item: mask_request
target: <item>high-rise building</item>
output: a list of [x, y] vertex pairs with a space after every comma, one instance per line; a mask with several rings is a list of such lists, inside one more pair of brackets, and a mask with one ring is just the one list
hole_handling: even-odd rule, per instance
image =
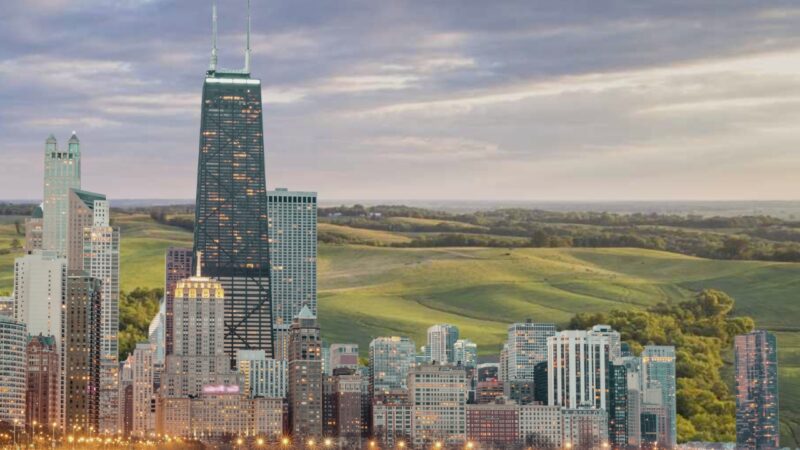
[[101, 281], [101, 348], [100, 399], [100, 432], [112, 435], [119, 427], [119, 348], [118, 343], [119, 321], [119, 278], [120, 236], [119, 229], [110, 226], [110, 208], [107, 200], [95, 200], [93, 206], [93, 221], [91, 226], [83, 229], [83, 269], [85, 273]]
[[43, 212], [41, 205], [34, 208], [31, 216], [25, 219], [25, 223], [24, 227], [25, 231], [25, 243], [22, 249], [27, 253], [37, 250], [43, 250], [43, 229], [44, 225]]
[[383, 396], [376, 398], [372, 406], [372, 424], [371, 433], [373, 437], [380, 441], [384, 448], [400, 448], [407, 447], [408, 443], [412, 441], [412, 416], [413, 406], [408, 402], [407, 391], [401, 391], [406, 395], [400, 396]]
[[330, 399], [331, 407], [330, 422], [332, 435], [338, 437], [350, 445], [357, 445], [362, 434], [361, 420], [362, 416], [361, 387], [361, 375], [351, 368], [342, 367], [334, 370], [329, 383], [329, 391], [325, 393]]
[[456, 326], [448, 324], [436, 324], [427, 329], [427, 341], [426, 352], [429, 353], [428, 358], [428, 362], [434, 362], [438, 364], [446, 364], [454, 362], [454, 347], [455, 343], [459, 338], [459, 330]]
[[534, 368], [537, 363], [548, 360], [548, 338], [556, 334], [556, 325], [549, 323], [536, 323], [528, 320], [524, 323], [515, 323], [508, 326], [507, 355], [507, 377], [509, 381], [521, 380], [534, 381]]
[[608, 366], [608, 422], [609, 444], [614, 448], [623, 448], [627, 447], [629, 442], [628, 433], [628, 417], [629, 405], [627, 378], [627, 369], [623, 362], [618, 358], [616, 361]]
[[159, 304], [158, 311], [151, 321], [148, 327], [148, 342], [154, 346], [154, 364], [164, 367], [165, 363], [166, 352], [165, 348], [166, 320], [166, 306], [163, 297]]
[[14, 297], [6, 296], [0, 296], [0, 316], [9, 317], [14, 318], [14, 310], [15, 304]]
[[34, 335], [55, 336], [57, 347], [61, 348], [62, 323], [63, 307], [65, 301], [67, 273], [65, 258], [57, 257], [54, 252], [43, 252], [38, 250], [15, 259], [14, 272], [14, 317], [19, 321], [25, 323], [29, 334]]
[[477, 368], [478, 362], [478, 356], [477, 344], [468, 339], [458, 339], [453, 346], [453, 363], [462, 365], [469, 369], [473, 369]]
[[60, 423], [60, 370], [59, 353], [54, 336], [37, 335], [30, 338], [26, 348], [27, 373], [26, 404], [26, 422], [29, 426], [35, 423], [48, 427]]
[[336, 343], [330, 345], [330, 360], [331, 372], [339, 368], [347, 368], [355, 370], [358, 369], [358, 361], [359, 349], [358, 344], [341, 344]]
[[68, 271], [85, 271], [84, 261], [85, 257], [85, 249], [86, 231], [95, 224], [95, 211], [100, 218], [108, 215], [108, 205], [105, 195], [71, 188], [68, 199], [67, 222], [67, 247], [66, 254]]
[[288, 360], [288, 351], [290, 324], [275, 324], [274, 329], [274, 358], [280, 360]]
[[537, 363], [534, 368], [534, 401], [543, 404], [547, 404], [548, 398], [548, 361], [542, 361], [544, 362]]
[[268, 358], [273, 356], [272, 309], [269, 291], [270, 265], [262, 115], [261, 81], [250, 77], [250, 28], [248, 11], [247, 46], [244, 70], [226, 70], [217, 67], [216, 32], [216, 9], [213, 16], [214, 40], [211, 63], [203, 84], [193, 251], [203, 253], [202, 265], [203, 273], [218, 280], [226, 292], [225, 307], [225, 350], [231, 360], [235, 360], [235, 352], [241, 349], [266, 350]]
[[176, 283], [173, 298], [173, 353], [165, 357], [165, 371], [162, 377], [161, 396], [167, 398], [194, 397], [200, 395], [207, 386], [234, 386], [237, 392], [243, 383], [239, 374], [230, 367], [224, 346], [224, 325], [226, 292], [218, 281], [198, 274]]
[[133, 365], [132, 353], [126, 360], [122, 362], [120, 372], [120, 410], [119, 414], [120, 420], [120, 426], [119, 430], [125, 437], [130, 436], [133, 430]]
[[317, 194], [313, 192], [296, 192], [281, 188], [268, 192], [268, 207], [271, 273], [271, 288], [273, 315], [275, 324], [291, 324], [292, 320], [306, 304], [315, 316], [317, 309]]
[[393, 337], [379, 337], [371, 341], [369, 349], [370, 389], [372, 397], [380, 393], [398, 389], [405, 389], [409, 371], [415, 364], [416, 347], [413, 341], [406, 337], [391, 336]]
[[482, 404], [495, 403], [500, 398], [504, 396], [504, 388], [503, 383], [495, 379], [487, 381], [481, 381], [477, 382], [474, 400], [475, 404]]
[[625, 356], [620, 360], [625, 367], [627, 390], [627, 411], [626, 416], [627, 424], [627, 428], [626, 432], [628, 440], [628, 447], [633, 448], [638, 448], [642, 445], [641, 440], [641, 408], [643, 400], [642, 385], [642, 363], [640, 357], [632, 356]]
[[291, 433], [295, 438], [310, 438], [322, 436], [322, 384], [323, 380], [320, 329], [316, 318], [308, 307], [303, 307], [291, 325], [289, 341], [289, 381], [288, 390], [289, 422]]
[[62, 340], [64, 349], [62, 353], [65, 359], [64, 385], [62, 399], [64, 406], [63, 422], [67, 431], [84, 430], [98, 431], [99, 417], [100, 366], [101, 344], [101, 283], [99, 279], [85, 275], [80, 271], [67, 277], [67, 289], [64, 320], [64, 333]]
[[9, 317], [0, 316], [0, 361], [0, 421], [13, 425], [24, 426], [25, 422], [26, 396], [26, 350], [27, 336], [25, 324]]
[[671, 346], [645, 346], [642, 355], [642, 366], [645, 388], [657, 387], [661, 388], [662, 404], [667, 414], [668, 428], [665, 433], [667, 441], [661, 444], [662, 447], [673, 448], [677, 446], [677, 423], [676, 392], [676, 377], [675, 373], [676, 361], [675, 348]]
[[132, 434], [139, 437], [146, 437], [155, 431], [155, 401], [153, 389], [153, 358], [154, 352], [151, 344], [146, 342], [137, 344], [131, 357], [132, 381]]
[[568, 330], [559, 332], [548, 339], [548, 405], [557, 405], [568, 409], [589, 408], [608, 409], [608, 376], [610, 341], [606, 334], [596, 334], [591, 331]]
[[166, 355], [172, 354], [173, 350], [174, 331], [173, 330], [173, 304], [175, 288], [178, 282], [190, 277], [194, 273], [192, 272], [193, 256], [192, 249], [188, 248], [169, 247], [166, 252], [165, 261], [165, 352]]
[[466, 405], [467, 395], [466, 374], [463, 367], [434, 364], [428, 364], [414, 367], [409, 373], [407, 382], [410, 402], [412, 406], [412, 434], [415, 446], [433, 445], [437, 442], [450, 445], [457, 445], [464, 442], [466, 438]]
[[735, 337], [736, 403], [737, 407], [736, 422], [738, 448], [769, 449], [779, 449], [780, 431], [778, 394], [778, 374], [777, 341], [774, 334], [762, 330], [758, 330], [748, 334]]
[[74, 132], [68, 143], [67, 149], [63, 151], [58, 149], [57, 141], [52, 135], [46, 140], [45, 149], [43, 221], [42, 246], [44, 250], [54, 251], [58, 256], [66, 256], [67, 250], [68, 214], [69, 194], [71, 189], [79, 189], [81, 184], [81, 164], [80, 143]]

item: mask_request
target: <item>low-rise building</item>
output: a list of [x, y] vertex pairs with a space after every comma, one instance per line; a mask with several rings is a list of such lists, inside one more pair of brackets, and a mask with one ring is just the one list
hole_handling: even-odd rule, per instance
[[562, 409], [558, 406], [536, 405], [525, 405], [520, 406], [519, 417], [519, 440], [524, 446], [540, 449], [562, 448], [564, 434], [563, 431], [563, 424]]
[[188, 438], [209, 438], [231, 436], [263, 436], [276, 441], [283, 435], [283, 419], [284, 413], [283, 398], [251, 398], [242, 393], [221, 393], [204, 394], [194, 398], [158, 398], [156, 426], [157, 433]]
[[519, 406], [515, 404], [477, 404], [466, 406], [466, 425], [467, 442], [476, 443], [481, 447], [487, 447], [508, 448], [516, 444], [519, 440]]

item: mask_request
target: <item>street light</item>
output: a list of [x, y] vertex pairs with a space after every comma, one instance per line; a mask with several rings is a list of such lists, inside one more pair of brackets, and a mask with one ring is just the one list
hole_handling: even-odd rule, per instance
[[285, 437], [283, 437], [281, 441], [281, 443], [283, 446], [287, 446], [291, 443], [290, 442], [289, 438]]
[[442, 443], [437, 441], [435, 444], [435, 448], [438, 449], [442, 448]]
[[324, 441], [324, 445], [327, 447], [330, 447], [332, 444], [332, 440], [330, 438], [326, 438]]
[[256, 442], [258, 446], [262, 446], [264, 443], [264, 439], [262, 438], [258, 438]]
[[398, 447], [401, 448], [405, 448], [405, 444], [406, 445], [404, 441], [400, 441], [398, 444]]
[[473, 449], [474, 447], [474, 443], [470, 441], [471, 442], [467, 442], [466, 447], [468, 449]]

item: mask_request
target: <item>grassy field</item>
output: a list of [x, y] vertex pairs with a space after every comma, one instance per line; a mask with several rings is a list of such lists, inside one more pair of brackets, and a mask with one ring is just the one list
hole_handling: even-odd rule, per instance
[[[319, 310], [324, 338], [329, 342], [356, 341], [364, 352], [374, 336], [393, 334], [409, 335], [421, 346], [427, 326], [442, 321], [459, 325], [462, 335], [477, 342], [482, 356], [497, 356], [508, 323], [528, 318], [565, 324], [576, 312], [645, 307], [662, 301], [671, 302], [684, 300], [703, 287], [724, 290], [736, 299], [738, 313], [754, 316], [758, 326], [779, 331], [782, 414], [784, 445], [800, 445], [794, 434], [800, 435], [800, 327], [795, 319], [800, 308], [800, 264], [709, 260], [662, 252], [634, 249], [526, 249], [438, 248], [413, 249], [347, 245], [321, 245], [319, 263]], [[163, 254], [170, 245], [191, 246], [191, 234], [178, 228], [158, 225], [145, 215], [115, 216], [115, 223], [122, 228], [122, 288], [159, 287], [163, 284]], [[383, 231], [357, 230], [335, 225], [321, 225], [319, 229], [342, 234], [356, 233], [360, 240], [388, 243], [401, 242], [408, 237]], [[0, 255], [0, 292], [10, 290], [14, 254]], [[14, 235], [13, 220], [0, 222], [0, 248], [7, 247]]]

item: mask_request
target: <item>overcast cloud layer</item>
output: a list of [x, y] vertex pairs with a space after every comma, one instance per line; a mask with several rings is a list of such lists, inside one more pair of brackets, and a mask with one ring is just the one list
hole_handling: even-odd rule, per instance
[[[632, 2], [628, 1], [279, 1], [253, 0], [254, 77], [262, 79], [268, 186], [319, 191], [322, 199], [610, 200], [615, 199], [800, 199], [800, 9], [795, 2], [693, 1]], [[52, 132], [63, 146], [74, 129], [83, 143], [84, 187], [117, 198], [194, 198], [201, 89], [210, 47], [210, 0], [6, 0], [0, 18], [0, 198], [40, 198], [44, 140]], [[225, 68], [242, 66], [245, 0], [220, 0], [220, 62]]]

